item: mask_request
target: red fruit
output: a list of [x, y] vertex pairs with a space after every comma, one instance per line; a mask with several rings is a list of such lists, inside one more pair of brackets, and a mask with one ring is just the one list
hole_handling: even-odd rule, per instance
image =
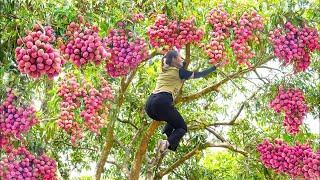
[[44, 53], [42, 56], [44, 60], [47, 60], [49, 57], [48, 53]]
[[30, 56], [28, 55], [24, 55], [23, 58], [24, 61], [29, 61], [30, 60]]
[[283, 123], [286, 128], [286, 129], [290, 134], [294, 135], [299, 132], [299, 127], [302, 123], [304, 117], [307, 111], [307, 107], [304, 101], [299, 100], [304, 98], [302, 93], [300, 90], [290, 89], [286, 91], [282, 90], [281, 89], [275, 100], [270, 102], [271, 107], [278, 113], [282, 110], [284, 110], [285, 114], [285, 118]]
[[48, 59], [45, 61], [47, 65], [51, 65], [53, 63], [51, 59]]
[[[24, 44], [21, 44], [21, 47], [16, 48], [16, 60], [19, 65], [19, 69], [23, 73], [27, 74], [34, 78], [39, 78], [41, 74], [46, 74], [52, 76], [52, 72], [45, 70], [40, 69], [37, 67], [42, 67], [42, 65], [38, 65], [38, 63], [43, 63], [43, 58], [47, 59], [51, 58], [52, 59], [56, 57], [52, 53], [57, 52], [53, 48], [51, 44], [55, 39], [52, 28], [47, 26], [39, 29], [34, 29], [34, 32], [29, 31], [27, 36], [22, 39], [28, 43]], [[54, 64], [55, 68], [54, 74], [57, 75], [61, 68], [61, 62], [58, 68], [58, 64]], [[24, 63], [20, 61], [26, 61], [31, 63], [29, 65], [27, 62], [27, 66], [23, 68]], [[48, 34], [44, 34], [43, 29]], [[56, 56], [59, 56], [58, 52]]]
[[[266, 140], [257, 146], [257, 149], [260, 154], [260, 158], [263, 163], [266, 167], [272, 167], [277, 172], [282, 172], [288, 174], [289, 176], [302, 177], [307, 173], [309, 177], [313, 178], [317, 177], [317, 172], [315, 172], [312, 165], [310, 165], [310, 162], [314, 162], [310, 159], [316, 158], [316, 154], [312, 152], [312, 149], [308, 146], [302, 146], [298, 145], [294, 146], [289, 146], [285, 143], [279, 140], [275, 141], [274, 145], [272, 145]], [[283, 154], [285, 156], [283, 159]], [[269, 165], [272, 164], [272, 166]]]
[[28, 49], [32, 48], [33, 44], [32, 41], [28, 41], [26, 44], [27, 48], [30, 48]]
[[23, 44], [23, 40], [19, 38], [17, 41], [17, 45], [19, 45], [19, 46]]
[[38, 52], [38, 56], [43, 56], [44, 52], [44, 50], [43, 49], [39, 49]]

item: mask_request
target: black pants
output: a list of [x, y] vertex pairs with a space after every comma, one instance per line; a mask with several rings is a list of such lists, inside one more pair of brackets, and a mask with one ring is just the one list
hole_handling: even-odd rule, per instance
[[173, 99], [171, 94], [166, 92], [161, 92], [159, 93], [150, 95], [150, 96], [147, 101], [145, 106], [145, 110], [149, 117], [153, 119], [153, 120], [162, 121], [166, 121], [167, 123], [164, 128], [162, 132], [166, 134], [168, 138], [168, 140], [170, 144], [169, 149], [175, 151], [182, 137], [184, 136], [187, 131], [187, 127], [185, 122], [183, 118], [177, 110], [173, 105]]

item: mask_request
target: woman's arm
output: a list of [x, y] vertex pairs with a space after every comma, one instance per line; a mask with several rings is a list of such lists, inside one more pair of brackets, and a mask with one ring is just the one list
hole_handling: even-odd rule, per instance
[[186, 80], [190, 79], [194, 79], [204, 77], [216, 70], [216, 68], [217, 67], [213, 66], [212, 67], [207, 69], [200, 72], [195, 72], [189, 71], [183, 68], [180, 68], [179, 70], [179, 74], [180, 78]]

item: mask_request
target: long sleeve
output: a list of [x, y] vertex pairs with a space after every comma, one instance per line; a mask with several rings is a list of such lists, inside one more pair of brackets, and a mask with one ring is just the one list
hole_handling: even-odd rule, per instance
[[185, 80], [190, 79], [194, 79], [204, 77], [213, 72], [217, 69], [216, 68], [215, 66], [212, 67], [207, 69], [200, 72], [195, 72], [189, 71], [183, 68], [180, 68], [179, 70], [179, 74], [180, 78]]

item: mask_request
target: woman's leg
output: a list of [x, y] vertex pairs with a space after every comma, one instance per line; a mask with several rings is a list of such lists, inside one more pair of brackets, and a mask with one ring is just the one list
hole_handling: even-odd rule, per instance
[[174, 127], [168, 123], [166, 123], [165, 127], [163, 129], [162, 133], [165, 134], [166, 134], [167, 138], [171, 135], [174, 129]]
[[172, 133], [168, 138], [169, 143], [170, 145], [168, 148], [171, 150], [176, 151], [178, 145], [183, 136], [185, 135], [187, 131], [187, 127], [185, 122], [183, 118], [178, 111], [174, 108], [168, 112], [168, 118], [167, 123], [169, 123], [173, 128], [174, 126], [174, 130]]
[[[154, 98], [152, 103], [151, 108], [150, 108], [156, 118], [156, 120], [166, 121], [168, 125], [166, 125], [165, 129], [167, 133], [168, 139], [170, 145], [168, 148], [171, 150], [175, 151], [181, 139], [187, 131], [187, 127], [185, 122], [183, 118], [177, 110], [173, 105], [172, 103], [173, 99], [170, 93], [162, 93], [161, 94], [157, 94]], [[170, 132], [171, 129], [174, 129], [171, 133]], [[169, 127], [171, 126], [172, 128]]]
[[169, 149], [175, 151], [180, 141], [187, 131], [187, 126], [183, 118], [173, 105], [169, 105], [171, 106], [164, 107], [156, 114], [158, 117], [167, 122], [165, 129], [172, 129], [170, 128], [171, 126], [174, 130], [170, 133], [167, 134], [169, 143], [170, 143]]

